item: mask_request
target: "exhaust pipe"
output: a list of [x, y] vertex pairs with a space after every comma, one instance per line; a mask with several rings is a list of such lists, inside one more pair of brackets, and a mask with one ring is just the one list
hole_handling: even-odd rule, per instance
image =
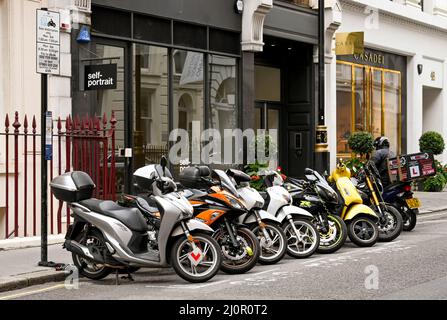
[[80, 256], [89, 259], [93, 260], [96, 262], [100, 263], [104, 263], [104, 260], [98, 255], [93, 255], [86, 246], [82, 245], [79, 243], [73, 240], [66, 240], [64, 243], [64, 248], [71, 252], [75, 253]]

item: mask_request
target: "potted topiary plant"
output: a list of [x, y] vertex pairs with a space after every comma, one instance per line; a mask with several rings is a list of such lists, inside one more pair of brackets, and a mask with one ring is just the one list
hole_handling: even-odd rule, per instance
[[374, 142], [373, 136], [369, 132], [359, 131], [360, 132], [355, 132], [349, 137], [348, 141], [348, 145], [351, 150], [356, 154], [360, 155], [361, 158], [367, 157], [368, 158], [370, 153], [374, 150], [373, 142]]
[[[423, 133], [419, 140], [420, 151], [430, 153], [437, 155], [442, 154], [445, 148], [445, 143], [442, 135], [437, 132], [433, 131], [430, 131]], [[445, 171], [445, 167], [437, 160], [435, 160], [436, 168], [436, 175], [429, 178], [425, 180], [419, 184], [419, 190], [439, 192], [444, 189], [447, 183], [447, 176]]]
[[433, 131], [429, 131], [422, 134], [422, 135], [419, 140], [419, 145], [421, 153], [422, 152], [427, 152], [436, 155], [442, 154], [445, 148], [445, 143], [443, 138], [442, 135], [437, 132]]

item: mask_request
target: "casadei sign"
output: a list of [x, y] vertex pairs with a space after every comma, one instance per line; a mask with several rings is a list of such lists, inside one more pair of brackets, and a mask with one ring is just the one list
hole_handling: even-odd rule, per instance
[[116, 89], [117, 87], [116, 83], [117, 81], [117, 64], [104, 64], [100, 65], [85, 65], [85, 73], [84, 90], [93, 90]]

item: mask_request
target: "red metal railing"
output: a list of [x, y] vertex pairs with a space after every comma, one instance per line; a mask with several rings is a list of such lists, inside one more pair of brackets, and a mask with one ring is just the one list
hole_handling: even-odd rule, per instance
[[[0, 158], [0, 199], [4, 198], [4, 203], [0, 203], [0, 238], [6, 238], [22, 236], [38, 235], [40, 231], [37, 227], [40, 223], [40, 201], [36, 201], [41, 189], [38, 178], [40, 169], [40, 151], [36, 147], [37, 140], [41, 139], [41, 134], [37, 132], [36, 119], [33, 115], [30, 129], [26, 114], [22, 125], [19, 120], [19, 113], [15, 111], [14, 120], [11, 126], [9, 115], [5, 115], [4, 132], [0, 132], [0, 156], [4, 151], [4, 156]], [[105, 114], [101, 117], [82, 117], [77, 116], [73, 119], [69, 116], [63, 122], [59, 117], [56, 121], [56, 130], [53, 135], [53, 158], [49, 163], [49, 181], [53, 179], [55, 172], [58, 176], [64, 172], [75, 170], [85, 171], [91, 176], [96, 185], [94, 196], [101, 199], [111, 199], [116, 200], [115, 187], [116, 176], [115, 163], [115, 129], [117, 121], [113, 112], [109, 122]], [[48, 233], [53, 234], [59, 234], [63, 232], [63, 211], [66, 218], [66, 225], [70, 225], [70, 214], [68, 206], [57, 199], [49, 192], [49, 219]], [[27, 175], [31, 170], [32, 176]]]

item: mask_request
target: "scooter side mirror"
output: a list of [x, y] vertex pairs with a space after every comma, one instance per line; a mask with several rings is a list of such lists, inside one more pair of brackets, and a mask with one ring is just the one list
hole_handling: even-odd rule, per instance
[[163, 174], [165, 175], [165, 169], [167, 166], [167, 160], [165, 156], [162, 156], [160, 162], [160, 164], [163, 170]]

